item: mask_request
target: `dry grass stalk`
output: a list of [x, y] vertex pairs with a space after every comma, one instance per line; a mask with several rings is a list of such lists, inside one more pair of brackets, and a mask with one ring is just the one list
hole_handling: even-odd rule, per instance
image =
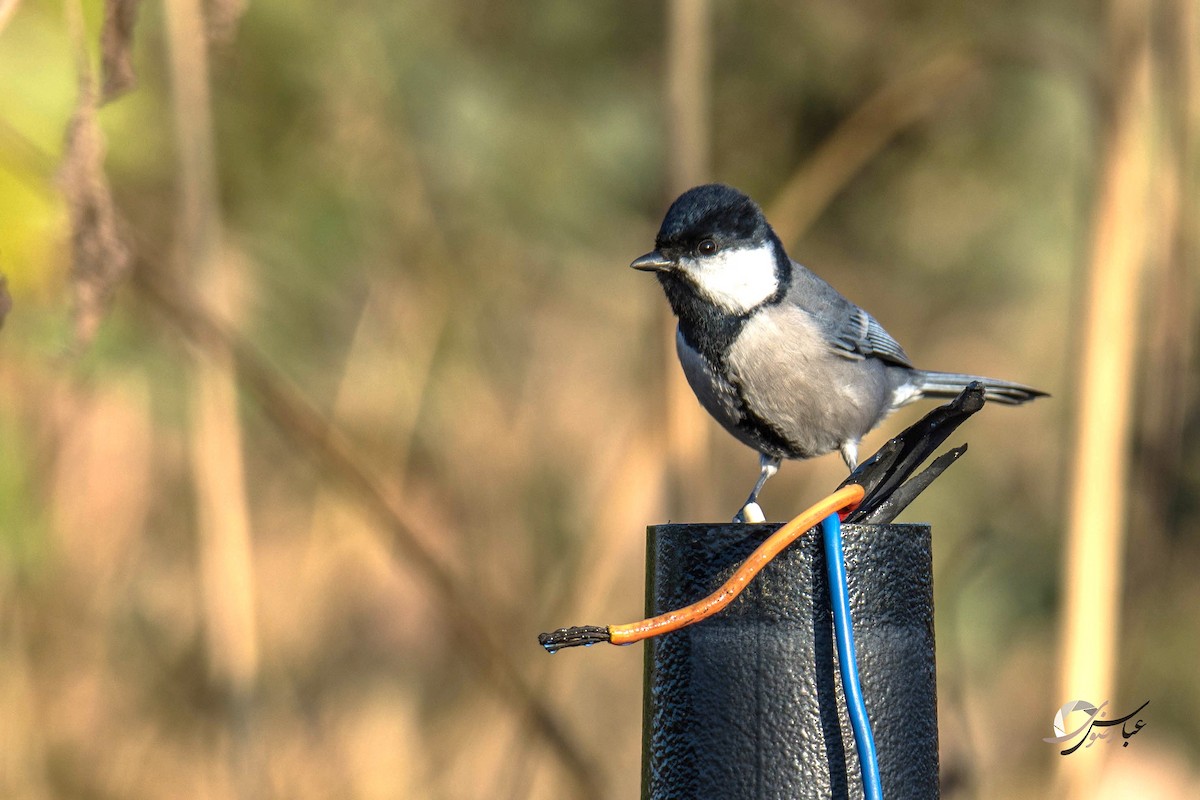
[[105, 0], [105, 15], [101, 38], [101, 65], [104, 78], [101, 103], [106, 103], [132, 89], [136, 84], [136, 76], [133, 65], [133, 31], [136, 21], [140, 0]]
[[[1074, 434], [1067, 548], [1064, 556], [1065, 594], [1059, 695], [1063, 700], [1084, 699], [1097, 703], [1111, 698], [1116, 685], [1116, 662], [1127, 510], [1128, 456], [1132, 412], [1134, 356], [1139, 335], [1137, 320], [1140, 278], [1146, 246], [1146, 202], [1151, 171], [1149, 160], [1151, 81], [1151, 55], [1148, 30], [1148, 9], [1143, 3], [1118, 0], [1111, 5], [1113, 51], [1128, 55], [1115, 66], [1111, 112], [1093, 220], [1090, 261], [1083, 298], [1083, 338], [1076, 395], [1078, 406]], [[1059, 760], [1060, 777], [1070, 798], [1093, 797], [1102, 761], [1098, 752], [1093, 758]]]
[[121, 225], [104, 170], [105, 142], [97, 117], [98, 104], [96, 82], [89, 63], [80, 4], [76, 1], [66, 3], [66, 14], [74, 45], [78, 82], [78, 101], [67, 127], [65, 152], [58, 177], [68, 208], [73, 256], [71, 281], [73, 293], [74, 348], [83, 348], [93, 339], [110, 305], [115, 288], [128, 273], [131, 261], [130, 252], [121, 233]]
[[[197, 352], [192, 368], [191, 453], [197, 502], [200, 566], [210, 672], [213, 680], [229, 695], [228, 735], [233, 783], [241, 797], [258, 795], [263, 777], [255, 731], [255, 692], [259, 669], [252, 540], [244, 473], [241, 430], [232, 355], [227, 348], [215, 347]], [[180, 161], [181, 212], [178, 257], [184, 274], [200, 288], [200, 296], [225, 318], [232, 316], [231, 265], [223, 251], [221, 223], [217, 199], [206, 36], [199, 0], [173, 0], [167, 4], [166, 23], [172, 99]]]

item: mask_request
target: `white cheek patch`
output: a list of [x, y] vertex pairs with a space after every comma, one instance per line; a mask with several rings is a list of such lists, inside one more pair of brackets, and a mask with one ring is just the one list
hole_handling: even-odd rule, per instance
[[778, 286], [774, 251], [768, 246], [728, 249], [711, 256], [682, 259], [681, 265], [705, 296], [728, 313], [741, 314], [755, 307], [776, 293]]

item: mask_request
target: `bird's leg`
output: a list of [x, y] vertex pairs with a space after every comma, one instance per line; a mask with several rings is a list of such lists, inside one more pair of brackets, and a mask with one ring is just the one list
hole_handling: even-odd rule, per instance
[[733, 522], [765, 522], [765, 516], [757, 502], [757, 498], [766, 481], [778, 471], [781, 462], [780, 458], [769, 456], [765, 454], [760, 454], [761, 473], [744, 505], [735, 517]]
[[851, 439], [843, 443], [840, 449], [840, 452], [850, 472], [854, 472], [857, 466], [857, 454], [859, 443], [857, 440]]

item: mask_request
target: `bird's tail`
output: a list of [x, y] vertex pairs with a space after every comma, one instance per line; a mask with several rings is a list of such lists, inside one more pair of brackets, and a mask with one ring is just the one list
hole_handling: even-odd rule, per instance
[[920, 371], [917, 381], [921, 394], [927, 397], [956, 397], [970, 382], [977, 381], [984, 385], [986, 400], [1003, 404], [1016, 405], [1024, 403], [1039, 397], [1048, 396], [1048, 393], [1014, 382], [966, 374]]

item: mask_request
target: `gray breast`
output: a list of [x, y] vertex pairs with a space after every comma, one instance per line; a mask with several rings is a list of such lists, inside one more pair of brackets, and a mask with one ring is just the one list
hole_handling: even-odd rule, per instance
[[[750, 318], [728, 352], [726, 363], [728, 381], [743, 413], [743, 422], [752, 417], [767, 422], [788, 444], [787, 458], [809, 458], [836, 450], [846, 441], [858, 441], [884, 416], [891, 397], [893, 379], [886, 365], [873, 358], [852, 360], [836, 353], [809, 314], [801, 309], [786, 305], [764, 308]], [[737, 436], [760, 450], [760, 446], [746, 439], [761, 440], [761, 436]]]

